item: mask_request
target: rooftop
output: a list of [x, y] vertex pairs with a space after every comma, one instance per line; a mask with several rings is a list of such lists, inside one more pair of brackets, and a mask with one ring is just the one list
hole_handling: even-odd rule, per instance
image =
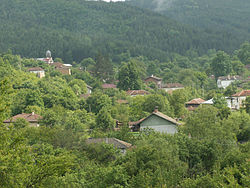
[[218, 80], [241, 80], [242, 78], [241, 77], [237, 75], [233, 76], [227, 75], [229, 76], [224, 76], [218, 77]]
[[102, 85], [103, 90], [104, 89], [117, 88], [115, 84], [108, 84], [106, 83]]
[[160, 112], [156, 109], [157, 110], [153, 110], [155, 111], [153, 112], [148, 116], [139, 120], [135, 122], [129, 122], [129, 124], [130, 126], [137, 125], [139, 124], [153, 115], [155, 115], [174, 124], [179, 125], [181, 124], [179, 123], [174, 119]]
[[148, 91], [142, 90], [128, 90], [127, 93], [129, 95], [145, 95], [150, 94]]
[[250, 96], [250, 90], [242, 90], [242, 91], [237, 93], [231, 96], [235, 97], [246, 96]]
[[45, 70], [40, 67], [31, 67], [33, 68], [29, 68], [28, 71], [43, 71]]
[[151, 78], [157, 80], [157, 81], [161, 81], [163, 79], [158, 77], [157, 77], [153, 75], [150, 76], [145, 79], [146, 82], [146, 80]]
[[115, 147], [119, 149], [127, 149], [131, 147], [133, 145], [131, 144], [126, 142], [115, 138], [90, 138], [86, 140], [86, 143], [89, 144], [96, 143], [100, 143], [113, 144], [114, 146]]
[[22, 118], [26, 120], [31, 123], [33, 123], [38, 122], [41, 118], [42, 120], [42, 116], [39, 115], [34, 113], [21, 113], [23, 114], [19, 114], [15, 116], [13, 116], [13, 117], [9, 119], [4, 121], [4, 123], [8, 123], [15, 122], [18, 118]]
[[186, 103], [187, 104], [200, 104], [206, 101], [200, 98], [195, 98], [197, 99], [192, 99], [192, 100]]

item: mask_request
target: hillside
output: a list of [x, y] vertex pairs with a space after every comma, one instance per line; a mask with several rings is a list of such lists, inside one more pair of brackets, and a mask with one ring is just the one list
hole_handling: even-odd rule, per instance
[[[191, 1], [181, 0], [132, 0], [128, 2], [128, 3], [139, 7], [152, 10], [167, 16], [177, 21], [191, 26], [200, 28], [204, 29], [208, 32], [214, 31], [218, 33], [225, 32], [233, 36], [233, 38], [236, 38], [241, 42], [243, 42], [250, 39], [250, 1], [246, 0], [208, 0], [210, 1], [202, 0], [193, 0]], [[228, 39], [232, 40], [232, 38]]]
[[[87, 57], [92, 57], [96, 55], [98, 51], [104, 54], [108, 54], [112, 57], [118, 54], [129, 51], [132, 56], [144, 55], [151, 59], [158, 59], [164, 61], [172, 52], [183, 54], [188, 50], [193, 50], [197, 51], [201, 54], [212, 48], [230, 51], [234, 50], [239, 44], [238, 40], [233, 38], [230, 34], [224, 33], [220, 33], [206, 32], [188, 27], [182, 25], [161, 15], [145, 10], [139, 8], [133, 7], [121, 2], [117, 3], [93, 2], [78, 0], [66, 1], [68, 0], [45, 0], [41, 1], [37, 0], [2, 0], [0, 6], [0, 23], [0, 52], [6, 51], [10, 49], [16, 54], [20, 54], [26, 57], [38, 57], [43, 56], [45, 50], [50, 49], [55, 57], [61, 57], [66, 62], [79, 61]], [[227, 39], [232, 38], [232, 40]]]

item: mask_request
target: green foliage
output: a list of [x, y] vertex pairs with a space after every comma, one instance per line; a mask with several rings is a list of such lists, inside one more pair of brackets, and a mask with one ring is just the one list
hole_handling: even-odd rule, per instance
[[96, 91], [92, 93], [90, 97], [88, 97], [87, 102], [86, 100], [87, 104], [86, 109], [89, 109], [87, 110], [96, 114], [103, 108], [105, 107], [106, 108], [110, 108], [111, 106], [111, 99], [105, 94], [104, 94], [100, 91]]
[[220, 52], [217, 52], [216, 56], [213, 60], [211, 66], [212, 71], [213, 71], [216, 78], [216, 80], [217, 80], [219, 76], [225, 76], [231, 73], [232, 69], [232, 63], [230, 59], [229, 55], [228, 55], [224, 52], [222, 51], [218, 51]]
[[112, 118], [110, 113], [108, 109], [106, 108], [102, 108], [98, 113], [96, 119], [96, 127], [102, 129], [102, 130], [113, 129], [115, 124], [115, 122], [113, 118]]
[[23, 128], [28, 126], [29, 124], [30, 123], [26, 120], [22, 118], [17, 118], [15, 122], [13, 123], [15, 128]]
[[250, 64], [250, 43], [248, 42], [246, 42], [242, 44], [241, 47], [238, 52], [238, 56], [242, 63], [246, 65], [249, 64]]
[[[199, 28], [215, 34], [217, 37], [221, 36], [220, 41], [224, 41], [230, 39], [235, 44], [230, 45], [228, 44], [227, 48], [233, 48], [236, 46], [238, 46], [246, 40], [249, 40], [250, 36], [249, 31], [250, 25], [248, 21], [250, 18], [248, 11], [250, 9], [250, 5], [249, 1], [243, 0], [235, 1], [219, 0], [221, 1], [213, 0], [208, 1], [204, 0], [196, 0], [188, 1], [184, 0], [164, 1], [137, 0], [136, 0], [131, 0], [126, 3], [130, 4], [155, 11], [164, 15], [174, 20], [188, 25], [192, 27]], [[217, 41], [217, 45], [221, 45], [221, 43]], [[216, 41], [216, 38], [210, 40]], [[218, 48], [222, 49], [222, 45]], [[241, 19], [244, 17], [245, 19]]]
[[141, 89], [142, 82], [140, 78], [139, 71], [139, 70], [136, 64], [132, 61], [129, 62], [125, 64], [123, 64], [119, 71], [118, 75], [118, 79], [119, 81], [117, 87], [123, 90], [127, 90], [131, 89], [132, 90], [136, 90]]
[[142, 105], [143, 112], [144, 111], [151, 113], [154, 111], [155, 107], [158, 107], [159, 111], [168, 115], [171, 116], [173, 115], [173, 112], [170, 106], [169, 102], [166, 97], [159, 94], [151, 94], [153, 95], [149, 95], [145, 96], [145, 100]]

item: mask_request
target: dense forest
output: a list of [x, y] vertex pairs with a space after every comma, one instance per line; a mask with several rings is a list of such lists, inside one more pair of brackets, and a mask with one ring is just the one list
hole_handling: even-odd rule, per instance
[[[200, 29], [194, 29], [190, 27], [182, 25], [164, 16], [142, 9], [130, 6], [121, 2], [114, 3], [98, 2], [93, 2], [81, 0], [74, 0], [70, 1], [64, 0], [46, 0], [42, 1], [38, 0], [2, 0], [0, 6], [0, 23], [0, 51], [4, 52], [10, 49], [16, 54], [26, 57], [41, 57], [45, 49], [50, 49], [56, 57], [60, 57], [66, 62], [79, 61], [87, 57], [94, 57], [99, 51], [104, 54], [108, 54], [113, 58], [118, 54], [129, 52], [133, 56], [143, 55], [151, 59], [156, 59], [163, 61], [171, 56], [172, 53], [178, 53], [184, 55], [188, 51], [192, 50], [200, 54], [206, 53], [210, 49], [220, 49], [230, 53], [237, 48], [244, 41], [240, 41], [231, 34], [226, 32], [215, 32], [212, 30], [207, 31]], [[119, 60], [115, 60], [119, 63]]]
[[223, 33], [229, 36], [230, 40], [233, 38], [237, 38], [239, 42], [243, 42], [250, 39], [250, 2], [247, 0], [240, 0], [236, 1], [232, 0], [194, 0], [190, 1], [182, 0], [131, 0], [126, 2], [132, 5], [151, 10], [155, 11], [175, 20], [181, 23], [192, 26], [192, 27], [204, 29], [205, 31], [210, 32]]

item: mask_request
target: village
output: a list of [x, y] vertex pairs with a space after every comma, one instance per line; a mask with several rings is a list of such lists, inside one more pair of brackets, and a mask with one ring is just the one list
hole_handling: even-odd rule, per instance
[[[186, 117], [184, 115], [177, 117], [171, 117], [159, 111], [158, 106], [151, 106], [152, 111], [146, 116], [134, 121], [123, 122], [119, 119], [115, 119], [115, 123], [114, 126], [108, 127], [116, 131], [120, 131], [123, 126], [128, 126], [131, 133], [136, 133], [144, 130], [151, 129], [157, 132], [170, 134], [174, 134], [178, 132], [180, 126], [181, 126], [185, 123], [181, 120]], [[150, 95], [152, 90], [150, 87], [153, 83], [154, 88], [152, 89], [165, 92], [170, 95], [178, 90], [184, 92], [185, 86], [179, 83], [164, 83], [162, 78], [152, 75], [145, 78], [144, 81], [145, 86], [150, 89], [145, 90], [141, 89], [137, 90], [131, 90], [129, 87], [125, 94], [127, 96], [122, 99], [117, 99], [116, 103], [121, 106], [128, 105], [131, 98], [145, 97]], [[237, 111], [246, 107], [246, 98], [250, 96], [250, 90], [242, 90], [238, 92], [221, 98], [226, 103], [226, 107], [231, 111]], [[50, 51], [48, 50], [45, 58], [36, 58], [34, 60], [45, 64], [57, 71], [62, 75], [71, 76], [74, 68], [71, 64], [64, 64], [60, 62], [55, 62], [52, 57]], [[31, 113], [24, 113], [18, 114], [4, 121], [4, 125], [13, 124], [21, 118], [28, 122], [30, 127], [39, 127], [43, 117], [40, 115], [32, 111]], [[200, 98], [194, 98], [182, 104], [189, 113], [194, 113], [201, 106], [213, 106], [216, 101], [212, 98], [207, 100]], [[132, 145], [116, 138], [89, 138], [86, 143], [102, 143], [113, 144], [117, 148], [122, 150], [123, 154], [125, 149], [130, 148]], [[247, 83], [250, 82], [250, 77], [244, 80], [241, 76], [229, 76], [222, 76], [217, 78], [217, 87], [220, 88], [225, 89], [235, 82]], [[112, 91], [114, 92], [119, 90], [117, 86], [118, 80], [112, 83], [107, 83], [104, 79], [103, 82], [100, 86], [102, 91]], [[39, 67], [28, 67], [27, 71], [36, 75], [40, 79], [44, 79], [47, 74], [43, 68]], [[93, 87], [89, 85], [85, 84], [86, 92], [81, 94], [77, 93], [78, 97], [87, 100], [93, 92]], [[80, 67], [79, 71], [85, 71]], [[249, 70], [249, 65], [245, 67]], [[121, 142], [118, 144], [115, 142]]]

